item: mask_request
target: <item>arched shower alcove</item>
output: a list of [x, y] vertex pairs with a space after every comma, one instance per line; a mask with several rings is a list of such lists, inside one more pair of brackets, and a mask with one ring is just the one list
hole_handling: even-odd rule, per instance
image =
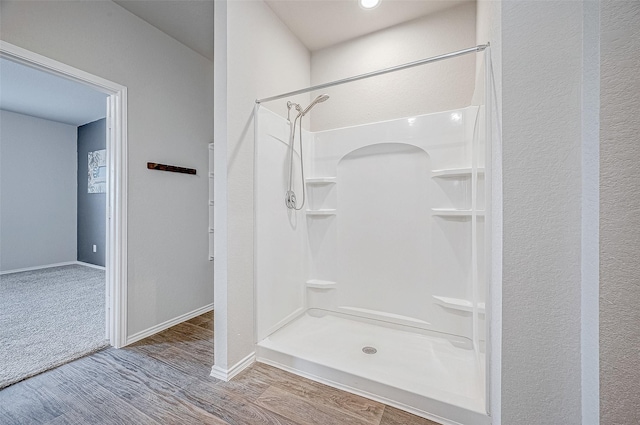
[[[489, 197], [486, 188], [485, 109], [482, 105], [316, 132], [298, 129], [304, 140], [302, 155], [298, 141], [292, 142], [291, 122], [260, 105], [256, 106], [255, 151], [255, 227], [256, 360], [449, 424], [489, 424], [486, 408], [486, 291], [485, 204]], [[293, 190], [300, 195], [304, 186], [305, 204], [298, 195], [297, 211], [286, 206], [290, 164], [296, 181]], [[330, 99], [317, 108], [331, 108]]]

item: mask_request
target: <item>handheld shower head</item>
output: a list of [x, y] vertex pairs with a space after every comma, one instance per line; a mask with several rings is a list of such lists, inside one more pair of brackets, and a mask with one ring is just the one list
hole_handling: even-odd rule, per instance
[[301, 114], [303, 116], [307, 114], [316, 104], [323, 102], [329, 99], [329, 95], [327, 94], [321, 94], [313, 100], [309, 106], [302, 111]]
[[[289, 152], [289, 180], [288, 189], [285, 195], [285, 203], [288, 209], [299, 211], [304, 207], [306, 197], [305, 192], [304, 163], [303, 158], [302, 127], [302, 121], [304, 116], [317, 104], [325, 101], [329, 99], [329, 95], [323, 94], [315, 98], [303, 111], [299, 104], [291, 102], [287, 102], [288, 111], [295, 107], [298, 113], [290, 127]], [[296, 195], [293, 189], [293, 152], [295, 140], [296, 122], [299, 126], [299, 137], [300, 159], [300, 169], [302, 184], [302, 203], [298, 208], [296, 200]], [[289, 113], [287, 118], [289, 121]]]

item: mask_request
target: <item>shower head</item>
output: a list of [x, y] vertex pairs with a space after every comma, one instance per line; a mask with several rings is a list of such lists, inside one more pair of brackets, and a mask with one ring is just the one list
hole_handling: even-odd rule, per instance
[[304, 109], [301, 113], [302, 116], [306, 115], [316, 104], [323, 102], [329, 99], [329, 95], [326, 94], [322, 94], [315, 98], [308, 107]]

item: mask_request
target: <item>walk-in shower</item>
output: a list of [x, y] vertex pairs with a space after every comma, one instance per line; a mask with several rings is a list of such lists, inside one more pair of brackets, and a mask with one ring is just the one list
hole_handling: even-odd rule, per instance
[[[328, 99], [327, 95], [318, 96], [305, 108], [290, 102], [287, 109], [296, 116], [282, 117], [259, 104], [352, 81], [486, 49], [477, 47], [258, 101], [255, 132], [255, 233], [256, 359], [309, 378], [392, 405], [445, 424], [488, 424], [485, 371], [490, 349], [487, 345], [488, 287], [488, 242], [490, 161], [485, 104], [317, 132], [306, 131], [300, 120], [317, 104]], [[297, 204], [295, 193], [303, 194]], [[283, 206], [283, 192], [288, 193]]]

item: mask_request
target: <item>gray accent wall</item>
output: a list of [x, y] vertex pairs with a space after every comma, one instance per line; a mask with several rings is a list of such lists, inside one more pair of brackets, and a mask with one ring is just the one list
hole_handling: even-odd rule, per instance
[[[83, 262], [105, 267], [106, 229], [106, 193], [88, 193], [88, 152], [106, 149], [106, 119], [102, 119], [77, 127], [77, 153], [78, 157], [77, 180], [77, 260]], [[96, 245], [96, 253], [93, 252], [93, 245]]]

